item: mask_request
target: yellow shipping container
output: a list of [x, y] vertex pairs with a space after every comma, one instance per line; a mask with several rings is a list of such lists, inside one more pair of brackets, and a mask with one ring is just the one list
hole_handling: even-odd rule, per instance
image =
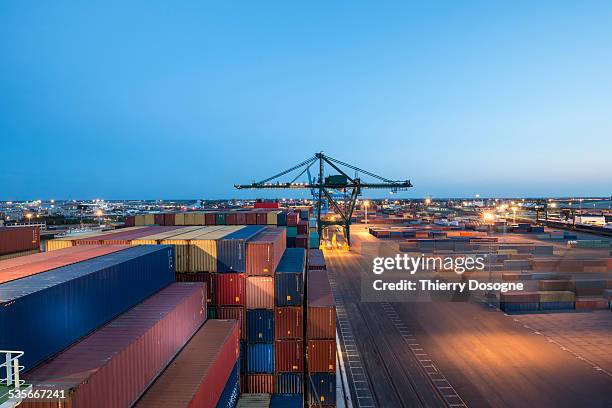
[[280, 211], [269, 211], [267, 214], [267, 224], [270, 225], [277, 225], [277, 218]]
[[183, 213], [176, 213], [175, 216], [175, 221], [174, 225], [178, 226], [183, 225], [185, 225], [185, 214]]
[[160, 244], [161, 240], [169, 239], [176, 236], [191, 232], [202, 228], [200, 227], [190, 226], [176, 229], [171, 231], [168, 231], [139, 238], [140, 239], [131, 240], [131, 245], [155, 245]]
[[144, 217], [144, 225], [154, 225], [155, 223], [155, 219], [154, 214], [145, 214]]
[[134, 225], [137, 226], [142, 226], [146, 225], [145, 222], [145, 215], [143, 214], [138, 214], [140, 215], [135, 215]]
[[575, 293], [571, 291], [539, 291], [540, 302], [575, 302]]
[[501, 255], [516, 255], [518, 252], [518, 250], [514, 249], [501, 249], [497, 250], [497, 253]]
[[203, 212], [195, 212], [194, 215], [194, 225], [198, 225], [201, 226], [205, 225], [205, 216]]
[[207, 233], [198, 236], [191, 239], [189, 247], [189, 272], [217, 272], [217, 240], [245, 227], [243, 226], [210, 226]]
[[94, 231], [82, 234], [73, 235], [73, 236], [59, 238], [47, 241], [46, 244], [46, 251], [50, 251], [67, 248], [73, 246], [75, 241], [81, 239], [100, 236], [121, 232], [142, 229], [142, 226], [135, 227], [121, 228], [121, 229], [102, 231]]
[[186, 212], [184, 216], [184, 225], [191, 225], [189, 226], [195, 225], [195, 213], [193, 212]]
[[176, 260], [176, 272], [189, 272], [190, 270], [189, 262], [190, 252], [190, 243], [193, 238], [206, 234], [211, 228], [218, 228], [211, 225], [211, 227], [200, 227], [193, 231], [174, 236], [170, 238], [160, 241], [161, 244], [169, 244], [175, 246]]

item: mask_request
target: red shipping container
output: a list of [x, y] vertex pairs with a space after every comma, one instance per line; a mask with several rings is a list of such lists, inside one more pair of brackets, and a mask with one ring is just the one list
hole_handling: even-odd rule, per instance
[[135, 226], [135, 216], [125, 216], [124, 223], [125, 227], [131, 227]]
[[587, 309], [604, 310], [609, 308], [609, 302], [607, 299], [599, 297], [577, 297], [575, 300], [575, 307], [578, 311], [578, 309]]
[[246, 247], [246, 271], [247, 275], [273, 275], [281, 259], [286, 248], [286, 228], [277, 228], [269, 227], [247, 242]]
[[239, 335], [242, 340], [246, 339], [246, 310], [244, 307], [228, 306], [222, 306], [217, 308], [217, 318], [222, 319], [236, 320], [239, 324], [239, 329], [240, 333]]
[[[65, 400], [23, 401], [21, 407], [69, 407], [106, 408], [131, 406], [172, 360], [182, 347], [202, 325], [206, 318], [206, 312], [203, 300], [203, 285], [186, 283], [175, 283], [159, 292], [64, 351], [54, 358], [25, 374], [26, 381], [34, 386], [34, 390], [39, 389], [65, 390]], [[223, 364], [233, 364], [229, 360]]]
[[308, 249], [308, 236], [301, 235], [298, 235], [295, 240], [296, 249], [297, 248], [301, 248]]
[[226, 225], [237, 225], [237, 214], [234, 212], [230, 212], [226, 214]]
[[297, 225], [297, 234], [300, 235], [304, 235], [308, 234], [308, 221], [300, 220]]
[[40, 253], [2, 261], [0, 261], [0, 283], [5, 283], [14, 280], [44, 272], [57, 268], [80, 262], [122, 250], [131, 247], [127, 246], [108, 246], [99, 245], [95, 246], [76, 246], [49, 252]]
[[325, 270], [308, 271], [308, 296], [307, 303], [308, 307], [307, 322], [307, 339], [335, 339], [336, 335], [336, 314], [335, 305], [327, 273]]
[[258, 225], [267, 225], [267, 212], [263, 211], [260, 211], [256, 213], [256, 220]]
[[274, 309], [274, 277], [270, 276], [248, 276], [246, 283], [246, 305], [247, 309]]
[[164, 220], [165, 218], [163, 213], [157, 213], [159, 214], [154, 214], [154, 222], [156, 225], [163, 226], [165, 225], [165, 221]]
[[0, 255], [9, 254], [40, 249], [40, 230], [38, 226], [21, 226], [19, 227], [0, 227]]
[[274, 346], [275, 359], [274, 366], [276, 373], [285, 372], [303, 372], [303, 354], [304, 356], [303, 343], [301, 340], [276, 340]]
[[164, 225], [169, 226], [174, 226], [175, 224], [175, 214], [173, 213], [168, 213], [164, 214]]
[[220, 306], [245, 306], [246, 278], [244, 273], [224, 273], [220, 274], [215, 274], [217, 293], [217, 304]]
[[336, 372], [336, 341], [335, 340], [308, 340], [308, 350], [307, 354], [308, 362], [308, 372]]
[[207, 304], [216, 305], [216, 292], [217, 294], [216, 285], [216, 281], [213, 274], [205, 272], [189, 273], [191, 272], [175, 272], [176, 282], [205, 282], [207, 289]]
[[287, 226], [297, 226], [299, 219], [299, 213], [297, 212], [289, 212], [287, 215]]
[[310, 249], [308, 252], [308, 270], [326, 270], [326, 264], [323, 253], [320, 249]]
[[216, 214], [213, 212], [209, 212], [205, 213], [205, 225], [216, 225]]
[[275, 307], [275, 339], [279, 340], [284, 339], [303, 339], [303, 311], [302, 307], [293, 307]]
[[246, 225], [256, 225], [257, 223], [257, 213], [255, 212], [250, 211], [245, 213], [246, 219]]
[[274, 391], [274, 374], [246, 374], [247, 387], [248, 393], [261, 393], [272, 394]]
[[237, 212], [236, 215], [236, 225], [245, 225], [247, 224], [246, 219], [246, 213], [244, 212]]
[[238, 325], [233, 321], [217, 320], [209, 320], [194, 336], [176, 358], [148, 390], [136, 406], [144, 408], [197, 408], [214, 408], [217, 404], [239, 355]]
[[277, 202], [255, 202], [254, 204], [254, 208], [257, 209], [278, 209], [279, 207], [279, 203]]

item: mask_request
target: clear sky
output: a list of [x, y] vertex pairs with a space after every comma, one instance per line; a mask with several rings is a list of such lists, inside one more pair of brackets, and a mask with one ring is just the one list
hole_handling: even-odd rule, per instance
[[[489, 196], [610, 195], [612, 184], [612, 3], [583, 1], [395, 2], [326, 1], [291, 2], [246, 1], [218, 2], [88, 1], [2, 1], [0, 7], [0, 199], [49, 198], [217, 198], [246, 196], [232, 188], [232, 184], [262, 179], [320, 151], [393, 179], [411, 179], [415, 187], [405, 197]], [[389, 196], [384, 190], [369, 195]]]

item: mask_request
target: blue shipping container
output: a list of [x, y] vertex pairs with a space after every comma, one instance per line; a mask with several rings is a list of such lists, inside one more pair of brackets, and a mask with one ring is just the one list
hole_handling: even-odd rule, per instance
[[274, 394], [271, 399], [270, 408], [302, 408], [303, 406], [302, 395], [300, 394], [295, 395], [289, 394], [282, 395]]
[[251, 310], [247, 310], [247, 335], [249, 343], [269, 343], [274, 341], [274, 313], [272, 310], [260, 309], [255, 309]]
[[281, 373], [276, 375], [275, 382], [275, 393], [282, 394], [303, 394], [303, 373]]
[[217, 241], [217, 272], [235, 272], [242, 273], [246, 272], [246, 242], [264, 229], [264, 226], [260, 226], [248, 225], [241, 229], [224, 237]]
[[274, 357], [273, 344], [263, 343], [258, 343], [256, 344], [249, 344], [247, 348], [247, 358], [248, 362], [247, 373], [274, 373]]
[[247, 349], [246, 346], [246, 342], [242, 340], [240, 340], [240, 353], [239, 357], [240, 367], [240, 372], [242, 373], [246, 373], [247, 362], [246, 359], [246, 353]]
[[284, 212], [280, 212], [277, 216], [277, 225], [280, 226], [286, 226], [287, 224], [287, 213], [283, 211]]
[[525, 302], [521, 303], [511, 302], [500, 303], [500, 309], [506, 312], [518, 312], [531, 311], [535, 311], [539, 310], [539, 302]]
[[0, 349], [25, 351], [20, 360], [26, 370], [59, 352], [174, 281], [175, 270], [173, 246], [137, 246], [0, 285]]
[[310, 373], [309, 377], [309, 400], [311, 405], [335, 405], [336, 399], [336, 373]]
[[286, 232], [287, 237], [291, 237], [293, 238], [297, 237], [297, 227], [295, 226], [288, 226]]
[[230, 375], [222, 393], [216, 406], [216, 408], [234, 408], [237, 404], [239, 397], [240, 392], [239, 371], [239, 367], [240, 363], [238, 361], [234, 367]]
[[275, 302], [276, 306], [301, 306], [303, 303], [303, 279], [306, 261], [306, 250], [302, 248], [287, 248], [277, 267], [275, 274]]
[[568, 301], [559, 301], [555, 302], [540, 302], [540, 309], [543, 310], [570, 310], [575, 308], [574, 302]]

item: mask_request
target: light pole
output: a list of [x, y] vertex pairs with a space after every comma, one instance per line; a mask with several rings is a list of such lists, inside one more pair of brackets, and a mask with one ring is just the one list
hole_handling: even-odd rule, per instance
[[27, 213], [26, 216], [26, 217], [28, 220], [28, 224], [31, 224], [31, 220], [33, 215], [31, 213]]
[[103, 211], [99, 209], [100, 210], [97, 210], [95, 214], [98, 218], [99, 224], [100, 227], [101, 225], [101, 220], [103, 215]]
[[512, 207], [513, 215], [513, 223], [516, 224], [516, 215], [518, 208], [519, 207], [514, 206]]
[[364, 200], [365, 216], [365, 227], [367, 230], [368, 226], [368, 208], [370, 204], [370, 202], [366, 200], [365, 202]]

